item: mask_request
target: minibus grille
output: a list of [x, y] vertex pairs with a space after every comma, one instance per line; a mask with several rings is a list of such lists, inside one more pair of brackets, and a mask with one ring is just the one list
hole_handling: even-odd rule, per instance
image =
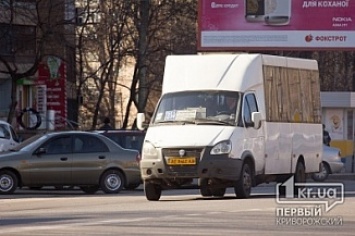
[[186, 148], [179, 148], [177, 149], [163, 149], [162, 153], [163, 155], [164, 160], [167, 167], [166, 169], [172, 174], [174, 173], [178, 173], [180, 175], [194, 176], [197, 175], [197, 168], [200, 161], [202, 150], [203, 149], [199, 149], [193, 148], [194, 149]]

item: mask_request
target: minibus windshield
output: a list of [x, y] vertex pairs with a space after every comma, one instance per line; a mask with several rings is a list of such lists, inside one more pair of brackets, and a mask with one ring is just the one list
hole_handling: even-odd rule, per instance
[[155, 124], [178, 123], [189, 123], [200, 124], [233, 125], [237, 123], [238, 114], [239, 110], [241, 93], [233, 91], [183, 91], [185, 92], [180, 92], [165, 94], [161, 99], [159, 103], [152, 123]]

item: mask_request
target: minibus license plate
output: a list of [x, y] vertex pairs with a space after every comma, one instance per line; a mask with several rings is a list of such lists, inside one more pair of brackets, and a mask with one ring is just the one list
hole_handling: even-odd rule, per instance
[[168, 161], [168, 165], [195, 165], [196, 163], [196, 158], [194, 157], [191, 157], [187, 158], [169, 158]]

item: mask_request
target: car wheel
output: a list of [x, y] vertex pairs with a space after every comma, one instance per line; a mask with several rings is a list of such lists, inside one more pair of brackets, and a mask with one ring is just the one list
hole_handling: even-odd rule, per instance
[[13, 172], [5, 170], [6, 171], [0, 171], [0, 194], [11, 194], [15, 191], [18, 186], [18, 179], [16, 175]]
[[129, 190], [133, 190], [140, 186], [142, 184], [138, 183], [136, 184], [130, 184], [126, 186], [125, 185], [125, 189]]
[[116, 170], [108, 170], [110, 171], [106, 171], [103, 175], [100, 182], [100, 186], [103, 191], [108, 194], [119, 193], [122, 189], [124, 185], [124, 178], [121, 172]]
[[318, 173], [313, 173], [312, 176], [311, 176], [314, 181], [321, 182], [325, 181], [328, 177], [330, 173], [330, 169], [327, 163], [323, 162], [321, 164], [320, 172]]
[[146, 197], [147, 200], [152, 201], [158, 201], [160, 199], [162, 190], [161, 191], [161, 187], [159, 185], [151, 183], [144, 183], [144, 190]]
[[201, 196], [205, 197], [209, 197], [212, 196], [212, 193], [210, 188], [208, 184], [209, 180], [208, 178], [199, 178], [198, 180], [198, 184], [200, 188], [199, 190], [201, 195]]
[[241, 175], [238, 181], [237, 180], [234, 187], [235, 193], [237, 198], [247, 198], [250, 196], [252, 184], [252, 172], [249, 164], [248, 163], [244, 163], [242, 169]]
[[80, 189], [87, 194], [94, 194], [99, 190], [99, 186], [93, 185], [95, 186], [81, 186]]

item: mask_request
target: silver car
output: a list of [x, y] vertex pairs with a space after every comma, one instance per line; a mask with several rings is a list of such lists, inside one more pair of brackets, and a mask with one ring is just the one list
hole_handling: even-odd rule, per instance
[[78, 186], [86, 193], [92, 194], [100, 189], [106, 193], [118, 193], [124, 188], [129, 189], [133, 189], [137, 187], [141, 184], [141, 180], [139, 167], [140, 155], [137, 150], [125, 149], [120, 146], [108, 138], [102, 135], [89, 132], [73, 131], [64, 131], [38, 135], [33, 137], [21, 143], [9, 151], [0, 153], [0, 194], [11, 194], [19, 187], [26, 186], [34, 189], [38, 189], [44, 186], [53, 186], [57, 187], [66, 186]]
[[20, 140], [18, 136], [12, 126], [8, 123], [4, 121], [0, 120], [0, 152], [6, 151], [14, 147], [20, 143]]
[[323, 154], [321, 166], [321, 169], [319, 173], [315, 173], [311, 176], [314, 181], [321, 182], [325, 181], [328, 178], [329, 174], [339, 173], [342, 169], [344, 165], [342, 161], [341, 160], [340, 149], [323, 145]]

